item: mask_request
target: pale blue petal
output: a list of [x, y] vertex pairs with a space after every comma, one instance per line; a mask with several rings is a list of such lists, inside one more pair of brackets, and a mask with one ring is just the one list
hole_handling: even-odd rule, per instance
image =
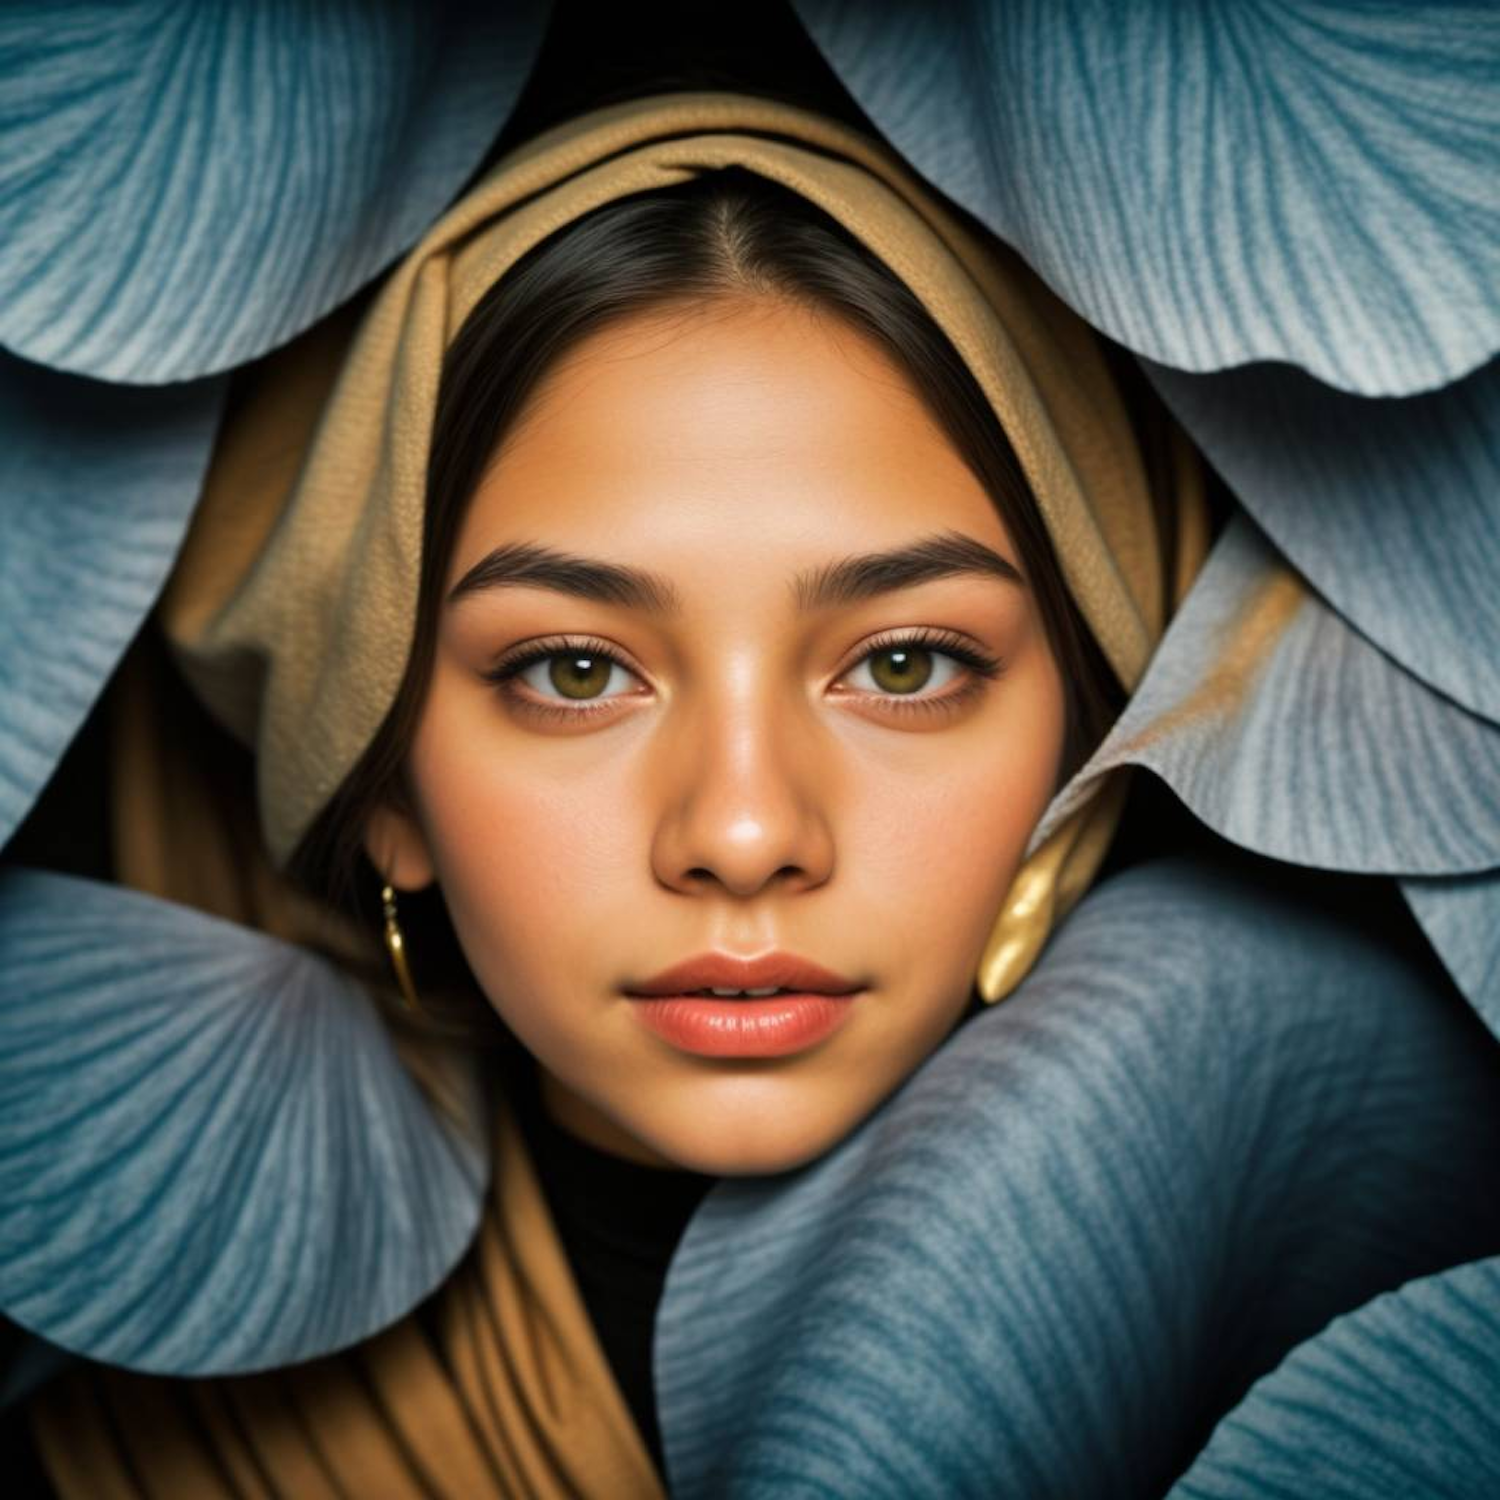
[[1188, 375], [1146, 362], [1146, 371], [1165, 400], [1261, 527], [1332, 605], [1405, 668], [1468, 708], [1500, 724], [1500, 360], [1455, 385], [1427, 396], [1371, 400], [1334, 391], [1296, 370], [1261, 366], [1211, 375]]
[[1334, 1321], [1326, 1331], [1297, 1349], [1216, 1429], [1205, 1451], [1170, 1494], [1173, 1500], [1305, 1500], [1410, 1500], [1437, 1496], [1449, 1500], [1492, 1500], [1500, 1491], [1500, 1260], [1489, 1259], [1414, 1282]]
[[477, 1229], [488, 1166], [487, 1140], [478, 1124], [461, 1132], [440, 1122], [396, 1057], [386, 1029], [361, 990], [322, 959], [239, 926], [118, 887], [13, 868], [0, 873], [0, 1307], [16, 1322], [69, 1351], [145, 1372], [174, 1375], [237, 1374], [308, 1359], [355, 1343], [403, 1316], [447, 1276]]
[[1260, 360], [1286, 360], [1345, 390], [1394, 396], [1436, 387], [1472, 371], [1500, 348], [1500, 9], [1484, 0], [1399, 6], [1346, 0], [1286, 0], [1274, 5], [1113, 4], [1111, 0], [932, 0], [931, 4], [875, 5], [853, 0], [793, 0], [799, 15], [845, 85], [883, 133], [924, 175], [1016, 248], [1077, 311], [1127, 347], [1172, 366], [1203, 372]]
[[160, 591], [181, 544], [211, 450], [223, 394], [219, 378], [152, 391], [122, 389], [48, 371], [0, 353], [0, 629], [0, 846], [7, 842], [32, 805]]
[[1478, 874], [1448, 878], [1403, 880], [1401, 888], [1414, 914], [1457, 985], [1494, 1032], [1500, 1036], [1500, 868]]
[[1099, 775], [1118, 765], [1141, 765], [1162, 778], [1201, 821], [1237, 845], [1290, 863], [1368, 874], [1457, 875], [1500, 867], [1500, 726], [1467, 711], [1399, 667], [1300, 582], [1253, 524], [1237, 515], [1221, 537], [1123, 714], [1100, 748], [1049, 809], [1033, 841], [1039, 843]]
[[1242, 861], [1176, 861], [1132, 869], [1088, 895], [1015, 995], [961, 1029], [874, 1118], [812, 1167], [777, 1178], [728, 1181], [715, 1189], [689, 1227], [668, 1274], [655, 1350], [662, 1423], [673, 1496], [959, 1500], [972, 1495], [1160, 1497], [1251, 1383], [1334, 1317], [1412, 1278], [1500, 1249], [1500, 1049], [1444, 982], [1386, 886], [1383, 903], [1330, 878]]
[[34, 1], [0, 9], [0, 343], [40, 363], [113, 380], [159, 383], [225, 370], [293, 337], [355, 291], [414, 242], [471, 175], [511, 110], [537, 50], [548, 7], [544, 0], [485, 5], [453, 0], [321, 0], [316, 4]]

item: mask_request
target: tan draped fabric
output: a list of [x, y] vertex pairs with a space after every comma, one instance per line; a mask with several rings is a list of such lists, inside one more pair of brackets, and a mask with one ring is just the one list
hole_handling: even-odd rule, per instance
[[439, 1332], [436, 1342], [415, 1313], [347, 1352], [260, 1375], [174, 1381], [97, 1365], [80, 1366], [33, 1399], [30, 1419], [45, 1466], [65, 1500], [397, 1500], [518, 1498], [522, 1500], [650, 1500], [665, 1492], [595, 1337], [514, 1119], [502, 1103], [495, 1119], [496, 1186], [475, 1245], [436, 1296]]

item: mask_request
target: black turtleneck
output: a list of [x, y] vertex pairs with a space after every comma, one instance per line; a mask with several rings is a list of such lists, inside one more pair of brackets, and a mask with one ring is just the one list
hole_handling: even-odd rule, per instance
[[541, 1103], [534, 1074], [511, 1095], [547, 1203], [588, 1313], [618, 1385], [659, 1470], [664, 1468], [652, 1377], [652, 1346], [655, 1318], [670, 1259], [696, 1207], [719, 1178], [701, 1174], [638, 1164], [587, 1143], [555, 1124]]

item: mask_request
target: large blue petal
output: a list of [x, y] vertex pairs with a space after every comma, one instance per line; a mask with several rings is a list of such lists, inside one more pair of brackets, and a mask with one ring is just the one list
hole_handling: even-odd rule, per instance
[[440, 1121], [401, 1064], [367, 996], [325, 961], [248, 929], [118, 887], [16, 868], [0, 872], [0, 1307], [19, 1324], [66, 1350], [138, 1370], [172, 1376], [242, 1373], [308, 1359], [356, 1343], [404, 1315], [447, 1275], [477, 1230], [488, 1166], [487, 1141], [478, 1122], [458, 1130]]
[[153, 390], [122, 389], [48, 371], [0, 354], [0, 707], [0, 846], [5, 843], [25, 816], [158, 594], [182, 541], [211, 450], [222, 398], [221, 379]]
[[1260, 526], [1319, 591], [1365, 635], [1412, 672], [1468, 708], [1500, 723], [1500, 360], [1442, 392], [1399, 400], [1371, 400], [1331, 390], [1298, 371], [1265, 365], [1211, 375], [1191, 375], [1146, 363], [1152, 382]]
[[1422, 929], [1458, 985], [1495, 1034], [1500, 1037], [1500, 868], [1474, 875], [1427, 879], [1410, 878], [1401, 882], [1403, 892]]
[[1107, 0], [940, 0], [901, 5], [842, 0], [793, 0], [808, 30], [865, 112], [920, 171], [1010, 243], [1087, 319], [1134, 350], [1166, 364], [1202, 372], [1262, 359], [1292, 361], [1339, 388], [1370, 394], [1406, 394], [1444, 384], [1474, 369], [1500, 348], [1500, 89], [1500, 10], [1486, 0], [1400, 6], [1347, 0], [1282, 0], [1276, 4], [1120, 4]]
[[1500, 726], [1461, 707], [1396, 665], [1310, 590], [1248, 520], [1238, 515], [1222, 535], [1121, 718], [1093, 757], [1049, 809], [1034, 840], [1039, 843], [1094, 779], [1112, 766], [1142, 765], [1163, 778], [1201, 821], [1235, 844], [1291, 863], [1370, 874], [1457, 875], [1500, 867]]
[[1448, 1500], [1492, 1500], [1500, 1491], [1500, 1260], [1490, 1259], [1413, 1282], [1342, 1318], [1296, 1350], [1218, 1427], [1204, 1452], [1171, 1493], [1172, 1500], [1237, 1500], [1252, 1494], [1262, 1500], [1400, 1500], [1441, 1496]]
[[867, 1124], [814, 1166], [782, 1177], [721, 1183], [690, 1226], [670, 1270], [656, 1334], [657, 1389], [674, 1496], [747, 1497], [1160, 1496], [1251, 1382], [1334, 1317], [1411, 1278], [1500, 1249], [1500, 1052], [1401, 922], [1395, 893], [1345, 909], [1326, 898], [1330, 881], [1274, 867], [1182, 861], [1134, 869], [1096, 889], [1068, 919], [1036, 970], [1010, 1000], [964, 1027]]
[[0, 22], [0, 342], [37, 362], [115, 380], [157, 383], [228, 369], [290, 338], [338, 304], [413, 243], [471, 174], [511, 109], [537, 50], [547, 8], [545, 0], [483, 5], [463, 0], [320, 0], [320, 4], [76, 0], [5, 5]]

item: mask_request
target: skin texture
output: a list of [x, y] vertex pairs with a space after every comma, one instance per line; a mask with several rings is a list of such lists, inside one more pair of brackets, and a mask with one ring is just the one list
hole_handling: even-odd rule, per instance
[[[448, 572], [449, 590], [495, 547], [522, 541], [649, 570], [671, 584], [683, 602], [675, 618], [515, 584], [465, 594], [444, 606], [432, 677], [407, 765], [416, 816], [382, 808], [365, 830], [370, 856], [399, 889], [440, 881], [463, 951], [491, 1003], [540, 1063], [546, 1107], [574, 1134], [632, 1159], [724, 1175], [787, 1171], [832, 1148], [914, 1070], [964, 1014], [983, 943], [1059, 773], [1065, 714], [1063, 685], [1029, 587], [981, 572], [941, 578], [803, 615], [791, 595], [793, 574], [946, 531], [973, 538], [1020, 565], [998, 511], [898, 369], [865, 336], [826, 314], [771, 299], [740, 298], [637, 315], [593, 335], [547, 373], [473, 495]], [[868, 986], [845, 1025], [809, 1050], [779, 1058], [706, 1058], [681, 1051], [645, 1028], [624, 989], [706, 950], [796, 953]], [[502, 686], [483, 675], [516, 647], [551, 636], [593, 637], [619, 659], [589, 699], [568, 698], [553, 673], [599, 651], [567, 647]], [[870, 648], [895, 630], [954, 631], [1002, 665], [988, 678], [935, 649], [917, 691]], [[911, 710], [913, 699], [956, 704], [950, 711]], [[577, 717], [540, 717], [539, 704]]]

